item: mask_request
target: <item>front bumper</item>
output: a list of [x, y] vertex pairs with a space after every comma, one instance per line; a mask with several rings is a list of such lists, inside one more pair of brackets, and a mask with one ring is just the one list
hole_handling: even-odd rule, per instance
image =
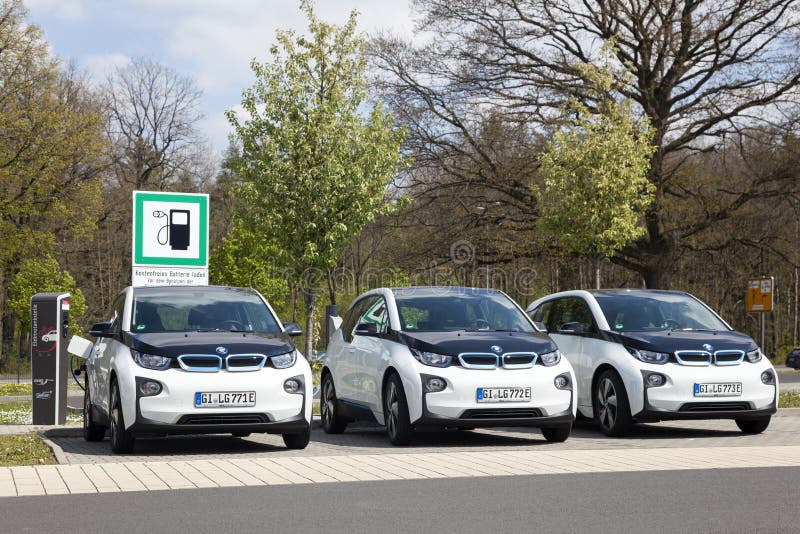
[[[744, 364], [722, 368], [713, 366], [705, 367], [678, 367], [655, 369], [655, 371], [668, 377], [665, 386], [647, 387], [647, 375], [654, 371], [653, 366], [641, 371], [643, 390], [643, 409], [632, 417], [638, 422], [656, 422], [666, 420], [741, 419], [746, 420], [763, 419], [777, 412], [778, 390], [777, 374], [768, 363], [764, 364]], [[742, 396], [698, 397], [693, 394], [695, 383], [715, 383], [738, 382], [742, 383]], [[769, 385], [761, 383], [760, 374], [770, 369], [775, 377], [775, 383]], [[743, 373], [743, 368], [749, 372]]]
[[[293, 367], [285, 370], [266, 369], [250, 373], [190, 373], [180, 370], [174, 370], [175, 377], [164, 374], [136, 377], [135, 402], [135, 420], [127, 429], [135, 435], [201, 434], [240, 432], [245, 433], [299, 433], [310, 429], [310, 404], [307, 400], [310, 377]], [[198, 408], [194, 406], [195, 393], [209, 391], [256, 391], [256, 403], [254, 407]], [[160, 380], [164, 390], [156, 396], [143, 396], [137, 386], [142, 380]], [[298, 393], [287, 393], [283, 388], [283, 383], [290, 378], [300, 381], [302, 385]]]
[[[460, 368], [446, 368], [429, 374], [421, 372], [422, 392], [422, 413], [420, 418], [412, 422], [417, 427], [423, 426], [464, 428], [479, 427], [511, 427], [515, 426], [556, 427], [571, 425], [575, 418], [574, 389], [557, 389], [554, 385], [555, 377], [562, 374], [569, 375], [571, 387], [575, 388], [575, 379], [570, 367], [559, 365], [554, 367], [535, 366], [531, 369], [519, 370], [494, 369], [485, 371]], [[531, 400], [527, 402], [499, 403], [478, 403], [476, 397], [478, 387], [530, 387], [532, 391]], [[447, 386], [442, 392], [428, 392], [424, 384], [431, 377], [445, 378]]]

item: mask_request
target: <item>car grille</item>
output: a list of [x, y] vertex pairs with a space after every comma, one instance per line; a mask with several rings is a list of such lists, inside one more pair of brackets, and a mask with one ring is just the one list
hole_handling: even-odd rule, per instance
[[268, 417], [264, 414], [202, 414], [200, 415], [184, 415], [178, 420], [178, 424], [183, 425], [222, 425], [245, 424], [254, 424], [269, 423]]
[[224, 360], [219, 356], [211, 354], [184, 354], [177, 358], [178, 363], [182, 369], [192, 372], [217, 372], [224, 368], [231, 372], [237, 372], [256, 371], [262, 369], [267, 361], [267, 357], [262, 354], [236, 354], [227, 356]]
[[538, 354], [531, 352], [511, 352], [505, 353], [501, 356], [491, 353], [462, 353], [458, 355], [458, 360], [463, 367], [470, 369], [494, 369], [502, 365], [504, 368], [511, 369], [530, 368], [537, 362]]
[[238, 372], [253, 371], [261, 369], [265, 364], [267, 359], [265, 355], [259, 354], [239, 354], [228, 356], [225, 361], [225, 365], [226, 369], [232, 372]]
[[684, 350], [674, 352], [676, 362], [682, 365], [691, 366], [707, 366], [713, 363], [718, 366], [740, 365], [745, 357], [744, 351], [738, 350], [720, 350], [713, 353], [708, 351], [694, 350]]
[[511, 408], [507, 409], [479, 409], [467, 410], [461, 415], [461, 419], [513, 419], [524, 418], [541, 417], [541, 411], [535, 408]]
[[717, 412], [740, 411], [750, 410], [751, 408], [750, 404], [746, 402], [691, 402], [683, 404], [679, 409], [679, 412]]

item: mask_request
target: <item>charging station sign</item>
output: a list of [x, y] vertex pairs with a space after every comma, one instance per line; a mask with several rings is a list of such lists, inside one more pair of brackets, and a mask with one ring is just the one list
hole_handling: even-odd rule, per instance
[[177, 285], [208, 285], [208, 194], [199, 194], [133, 191], [132, 286]]

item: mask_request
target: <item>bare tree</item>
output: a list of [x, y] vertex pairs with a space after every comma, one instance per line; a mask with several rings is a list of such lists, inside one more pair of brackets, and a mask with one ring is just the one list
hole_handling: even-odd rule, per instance
[[[410, 102], [424, 120], [407, 121], [408, 126], [421, 130], [435, 152], [457, 136], [470, 145], [470, 113], [489, 108], [502, 109], [505, 116], [543, 132], [568, 98], [578, 98], [591, 107], [594, 103], [586, 90], [589, 85], [577, 65], [595, 61], [602, 45], [612, 44], [620, 75], [619, 93], [604, 96], [631, 98], [656, 130], [649, 178], [656, 190], [655, 200], [645, 216], [646, 236], [614, 257], [613, 261], [639, 272], [649, 287], [670, 287], [672, 269], [682, 241], [731, 216], [753, 199], [782, 193], [798, 184], [782, 170], [728, 190], [714, 203], [705, 202], [708, 197], [677, 188], [673, 182], [676, 173], [693, 153], [715, 150], [725, 138], [758, 121], [778, 123], [798, 101], [800, 61], [797, 51], [800, 22], [797, 0], [527, 0], [415, 0], [415, 6], [423, 15], [419, 28], [423, 35], [433, 36], [428, 44], [417, 49], [392, 37], [382, 36], [373, 41], [372, 54], [383, 73], [381, 87], [399, 102]], [[682, 198], [703, 216], [677, 220], [669, 217], [667, 206]]]
[[134, 59], [131, 63], [117, 69], [108, 76], [106, 85], [109, 119], [108, 124], [110, 137], [114, 143], [115, 177], [120, 185], [126, 185], [134, 189], [153, 188], [163, 191], [197, 169], [198, 149], [205, 148], [197, 130], [197, 124], [202, 117], [198, 107], [202, 93], [195, 85], [191, 78], [181, 75], [171, 68], [148, 59]]

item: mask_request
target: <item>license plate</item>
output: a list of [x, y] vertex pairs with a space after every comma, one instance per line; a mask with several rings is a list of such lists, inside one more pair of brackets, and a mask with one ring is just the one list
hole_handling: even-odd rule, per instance
[[742, 392], [742, 383], [694, 383], [694, 397], [714, 397], [737, 396], [741, 396]]
[[255, 400], [256, 396], [254, 390], [247, 392], [199, 392], [195, 393], [195, 400], [194, 404], [196, 408], [213, 408], [236, 407], [251, 407], [255, 406]]
[[499, 402], [527, 402], [531, 400], [531, 387], [501, 387], [499, 388], [477, 388], [477, 402], [484, 402], [488, 403]]

